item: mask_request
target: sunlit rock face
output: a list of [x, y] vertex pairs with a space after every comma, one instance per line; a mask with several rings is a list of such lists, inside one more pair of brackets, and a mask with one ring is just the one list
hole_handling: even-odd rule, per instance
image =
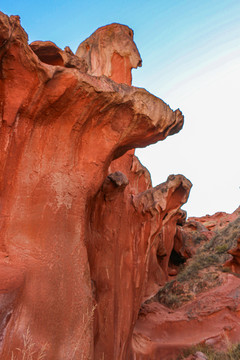
[[187, 199], [191, 183], [181, 175], [170, 176], [164, 184], [152, 188], [149, 174], [133, 154], [133, 149], [151, 144], [179, 131], [184, 123], [180, 110], [172, 111], [166, 104], [143, 89], [131, 87], [131, 68], [142, 64], [130, 28], [115, 23], [100, 29], [78, 47], [77, 58], [67, 49], [68, 57], [61, 49], [51, 44], [28, 44], [28, 38], [17, 16], [8, 17], [0, 12], [0, 56], [1, 60], [0, 95], [0, 241], [1, 293], [0, 304], [1, 360], [22, 359], [27, 350], [26, 343], [31, 345], [33, 360], [41, 358], [56, 360], [85, 359], [130, 359], [134, 357], [131, 340], [134, 327], [141, 303], [156, 292], [165, 276], [157, 258], [157, 250], [161, 226], [173, 217]]
[[186, 245], [185, 240], [182, 235], [183, 234], [182, 229], [183, 224], [186, 222], [186, 212], [181, 209], [170, 218], [162, 228], [160, 235], [160, 240], [159, 245], [157, 250], [158, 260], [160, 265], [163, 270], [165, 277], [165, 281], [171, 280], [171, 276], [175, 276], [177, 274], [179, 266], [186, 261], [184, 260], [188, 257], [187, 254], [188, 249]]
[[[107, 359], [130, 359], [132, 352], [131, 345], [132, 333], [139, 311], [142, 302], [155, 295], [165, 280], [165, 275], [158, 261], [157, 251], [159, 244], [161, 227], [175, 214], [187, 197], [191, 186], [190, 182], [181, 175], [174, 176], [155, 188], [150, 187], [148, 174], [133, 154], [127, 154], [112, 163], [109, 169], [115, 174], [115, 170], [120, 168], [123, 175], [127, 177], [129, 184], [118, 185], [107, 178], [94, 200], [94, 205], [90, 222], [91, 236], [89, 236], [92, 240], [88, 247], [91, 276], [96, 287], [97, 317], [97, 327], [95, 347], [95, 358], [98, 359], [104, 351]], [[124, 159], [124, 164], [119, 162]]]
[[63, 50], [58, 47], [57, 45], [50, 41], [35, 41], [30, 44], [31, 48], [39, 58], [43, 62], [50, 65], [56, 65], [71, 68], [76, 68], [83, 72], [87, 73], [88, 67], [85, 61], [80, 59], [76, 56], [68, 46]]
[[119, 83], [124, 83], [130, 85], [132, 80], [131, 71], [132, 68], [136, 68], [142, 64], [141, 58], [137, 48], [133, 40], [133, 30], [124, 25], [114, 23], [98, 29], [88, 38], [80, 44], [76, 52], [76, 55], [87, 63], [88, 67], [88, 73], [95, 76], [99, 76], [104, 75]]
[[[180, 206], [186, 202], [192, 184], [182, 175], [170, 176], [166, 182], [152, 189], [150, 176], [148, 172], [134, 155], [133, 150], [127, 153], [111, 163], [108, 169], [108, 175], [94, 198], [90, 216], [89, 237], [93, 240], [87, 244], [92, 279], [96, 292], [96, 301], [97, 305], [95, 321], [95, 359], [130, 359], [133, 355], [131, 342], [134, 325], [136, 321], [141, 303], [157, 293], [160, 286], [165, 283], [167, 271], [161, 264], [158, 257], [158, 249], [161, 241], [160, 234], [163, 225], [170, 223], [169, 227], [175, 235], [177, 221], [171, 219], [179, 218], [178, 211]], [[79, 46], [76, 54], [88, 64], [89, 73], [93, 75], [104, 75], [120, 83], [131, 84], [131, 69], [141, 64], [141, 59], [133, 40], [133, 31], [127, 27], [117, 24], [113, 24], [99, 29]], [[170, 242], [170, 247], [166, 245], [168, 261], [173, 247]]]

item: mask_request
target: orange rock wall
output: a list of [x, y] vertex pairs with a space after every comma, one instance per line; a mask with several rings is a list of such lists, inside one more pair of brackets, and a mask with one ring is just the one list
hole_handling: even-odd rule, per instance
[[[177, 356], [181, 348], [201, 342], [223, 346], [227, 339], [239, 342], [239, 306], [238, 301], [239, 279], [229, 274], [222, 274], [222, 285], [203, 294], [174, 312], [157, 303], [145, 304], [176, 271], [170, 256], [173, 251], [186, 258], [195, 252], [191, 247], [191, 229], [195, 227], [207, 234], [234, 219], [240, 213], [229, 215], [222, 213], [200, 219], [193, 218], [185, 224], [185, 214], [180, 208], [187, 200], [192, 184], [182, 175], [170, 175], [166, 182], [153, 188], [149, 174], [134, 155], [134, 148], [149, 145], [179, 131], [183, 125], [183, 117], [180, 110], [173, 111], [162, 101], [144, 90], [131, 86], [131, 69], [141, 65], [141, 59], [133, 39], [133, 31], [126, 26], [113, 24], [100, 28], [80, 45], [75, 55], [67, 46], [64, 51], [51, 42], [34, 42], [29, 47], [27, 35], [21, 27], [18, 17], [8, 17], [0, 12], [0, 225], [0, 357], [4, 360], [22, 360], [31, 349], [33, 359], [69, 360], [76, 359], [116, 360], [171, 359]], [[239, 272], [239, 242], [237, 248], [230, 251], [234, 258], [226, 265]], [[32, 344], [27, 350], [26, 344]]]
[[[97, 306], [95, 320], [95, 359], [130, 359], [133, 355], [131, 347], [132, 333], [142, 301], [155, 294], [164, 280], [164, 275], [157, 259], [156, 250], [158, 246], [159, 234], [164, 218], [169, 219], [187, 199], [191, 185], [183, 176], [174, 177], [159, 188], [152, 189], [150, 175], [134, 155], [134, 151], [130, 151], [126, 154], [112, 162], [108, 170], [109, 174], [93, 201], [93, 206], [91, 206], [90, 222], [88, 250], [91, 275], [95, 292]], [[111, 73], [110, 78], [119, 83], [131, 84], [131, 70], [134, 65], [130, 63], [130, 55], [121, 56], [125, 50], [119, 50], [122, 45], [120, 41], [116, 45], [116, 40], [106, 44], [105, 52], [116, 48], [119, 52], [114, 51], [111, 60]], [[96, 47], [96, 41], [100, 42], [97, 48], [101, 48], [101, 39], [111, 26], [102, 28], [96, 32], [102, 34], [99, 38], [94, 34], [79, 46], [77, 53], [84, 60], [84, 50], [88, 52]], [[105, 56], [101, 52], [98, 56], [98, 63], [104, 75], [108, 74], [103, 69]], [[91, 58], [89, 69], [94, 67], [95, 60]], [[86, 43], [90, 46], [86, 49]]]
[[[178, 132], [183, 124], [183, 116], [179, 110], [173, 112], [166, 104], [143, 89], [118, 84], [107, 77], [130, 84], [130, 69], [142, 63], [132, 38], [133, 34], [130, 28], [116, 24], [97, 31], [91, 43], [84, 48], [91, 53], [91, 57], [80, 53], [84, 58], [80, 64], [72, 55], [66, 60], [66, 55], [54, 48], [63, 61], [50, 63], [48, 57], [44, 63], [27, 43], [27, 35], [20, 25], [18, 17], [8, 17], [0, 12], [0, 58], [1, 62], [0, 95], [0, 172], [1, 286], [0, 314], [1, 348], [1, 360], [22, 359], [27, 337], [32, 346], [33, 360], [38, 359], [44, 349], [45, 358], [53, 360], [92, 359], [102, 356], [106, 359], [129, 359], [131, 355], [131, 336], [141, 302], [156, 284], [155, 278], [149, 290], [146, 279], [150, 279], [148, 272], [152, 256], [156, 258], [153, 242], [161, 227], [163, 220], [167, 221], [186, 200], [191, 184], [182, 176], [171, 177], [164, 184], [152, 189], [148, 175], [131, 153], [120, 157], [137, 146], [143, 147]], [[108, 39], [103, 47], [98, 47], [98, 38]], [[118, 171], [125, 173], [126, 178], [120, 174], [111, 175]], [[124, 70], [123, 80], [118, 75]]]
[[[97, 317], [97, 327], [95, 337], [95, 359], [105, 356], [108, 359], [130, 359], [132, 334], [140, 306], [143, 301], [152, 296], [159, 290], [159, 286], [164, 282], [164, 274], [158, 263], [156, 251], [160, 232], [164, 217], [176, 212], [186, 198], [190, 189], [190, 184], [183, 176], [177, 176], [156, 188], [149, 188], [149, 178], [145, 170], [133, 154], [124, 155], [124, 175], [119, 169], [123, 170], [123, 165], [118, 160], [112, 163], [110, 167], [111, 171], [118, 170], [109, 175], [95, 199], [90, 222], [91, 241], [88, 246], [88, 250], [91, 275], [96, 289]], [[118, 179], [126, 177], [127, 181], [115, 183], [113, 179], [118, 173]], [[158, 202], [153, 201], [151, 197], [159, 197]], [[141, 192], [144, 184], [148, 190]], [[181, 199], [177, 197], [181, 192]]]

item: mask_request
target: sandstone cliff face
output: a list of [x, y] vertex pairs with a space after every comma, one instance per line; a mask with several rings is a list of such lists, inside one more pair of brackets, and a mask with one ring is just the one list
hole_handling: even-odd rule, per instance
[[[141, 65], [141, 59], [133, 39], [133, 32], [126, 25], [112, 24], [99, 29], [81, 44], [75, 55], [67, 46], [63, 51], [51, 42], [35, 42], [28, 45], [27, 36], [16, 16], [9, 18], [0, 12], [0, 227], [1, 231], [0, 254], [0, 357], [4, 360], [38, 359], [60, 360], [80, 359], [113, 360], [172, 359], [177, 357], [181, 349], [193, 344], [204, 343], [223, 348], [230, 342], [239, 342], [239, 278], [231, 274], [203, 269], [202, 278], [211, 276], [214, 283], [209, 285], [200, 278], [206, 292], [190, 289], [191, 284], [175, 286], [186, 294], [183, 305], [171, 309], [160, 304], [158, 290], [171, 279], [175, 279], [181, 262], [189, 263], [202, 243], [209, 244], [202, 258], [212, 251], [213, 244], [221, 253], [226, 247], [214, 233], [234, 220], [239, 221], [239, 209], [230, 215], [224, 213], [186, 220], [186, 214], [180, 208], [187, 200], [192, 185], [183, 175], [170, 175], [165, 183], [152, 188], [150, 175], [134, 155], [134, 148], [145, 146], [178, 132], [184, 123], [180, 110], [173, 112], [166, 104], [143, 89], [131, 87], [131, 69]], [[233, 257], [223, 264], [236, 273], [240, 272], [239, 239], [227, 252]], [[237, 224], [234, 229], [236, 235], [239, 228]]]
[[16, 16], [8, 17], [0, 12], [0, 38], [1, 80], [0, 91], [0, 154], [1, 300], [0, 326], [1, 336], [1, 359], [22, 359], [27, 338], [32, 347], [34, 360], [41, 355], [50, 360], [91, 359], [130, 359], [134, 357], [131, 342], [133, 330], [141, 303], [156, 292], [166, 276], [157, 257], [161, 227], [173, 218], [187, 198], [191, 185], [182, 175], [169, 177], [166, 183], [152, 189], [149, 175], [134, 156], [132, 149], [153, 143], [179, 131], [183, 124], [183, 116], [179, 110], [173, 111], [161, 100], [142, 89], [131, 87], [131, 68], [141, 65], [141, 60], [133, 39], [133, 33], [128, 27], [114, 24], [101, 28], [82, 44], [75, 55], [67, 48], [64, 52], [53, 44], [28, 44], [28, 38]]
[[[95, 357], [97, 359], [104, 355], [108, 359], [131, 359], [131, 344], [132, 333], [138, 314], [139, 309], [142, 302], [155, 294], [164, 282], [164, 274], [158, 261], [157, 252], [161, 227], [169, 216], [177, 210], [188, 194], [190, 187], [189, 183], [183, 176], [177, 176], [170, 179], [165, 183], [153, 189], [149, 189], [141, 193], [135, 194], [141, 184], [139, 180], [144, 176], [144, 172], [139, 174], [140, 164], [133, 165], [138, 160], [129, 154], [129, 167], [124, 166], [129, 183], [126, 187], [126, 181], [116, 185], [108, 182], [109, 176], [94, 201], [95, 205], [90, 223], [92, 240], [88, 249], [91, 274], [96, 290], [98, 325], [96, 334]], [[112, 186], [116, 188], [112, 192]], [[110, 175], [115, 176], [115, 172]]]

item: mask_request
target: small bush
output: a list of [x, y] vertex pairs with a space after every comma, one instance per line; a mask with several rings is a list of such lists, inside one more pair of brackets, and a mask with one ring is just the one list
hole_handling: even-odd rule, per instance
[[199, 351], [205, 354], [208, 360], [240, 360], [240, 343], [238, 344], [232, 345], [228, 348], [226, 352], [218, 351], [214, 349], [211, 347], [204, 345], [197, 345], [183, 351], [183, 352], [178, 358], [178, 360], [182, 360], [186, 358], [186, 357], [190, 355], [194, 355], [197, 351]]
[[[231, 272], [230, 269], [221, 267], [231, 256], [226, 252], [231, 248], [235, 247], [237, 239], [240, 234], [240, 216], [236, 220], [228, 224], [224, 229], [215, 231], [215, 236], [208, 242], [205, 241], [203, 245], [199, 247], [195, 255], [186, 264], [179, 267], [180, 271], [175, 280], [168, 283], [160, 289], [155, 298], [162, 304], [175, 309], [191, 299], [197, 294], [207, 289], [209, 289], [221, 284], [222, 280], [219, 274], [220, 271], [227, 272]], [[237, 276], [239, 275], [235, 274], [233, 275]]]
[[206, 235], [201, 233], [197, 231], [196, 232], [192, 234], [192, 242], [193, 240], [194, 245], [198, 245], [202, 243], [202, 242], [206, 242], [207, 240], [207, 239]]
[[213, 265], [217, 265], [219, 261], [219, 259], [217, 255], [213, 253], [211, 253], [207, 255], [204, 253], [203, 254], [198, 252], [192, 260], [189, 265], [184, 268], [177, 276], [177, 280], [181, 282], [187, 281], [194, 278], [198, 275], [199, 271], [205, 268], [209, 267]]
[[171, 293], [170, 293], [166, 299], [165, 305], [166, 304], [168, 306], [173, 307], [173, 306], [178, 304], [180, 301], [180, 297], [178, 295]]

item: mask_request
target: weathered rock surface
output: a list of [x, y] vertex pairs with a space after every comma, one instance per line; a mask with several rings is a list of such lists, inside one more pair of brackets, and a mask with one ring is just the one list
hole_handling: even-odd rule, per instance
[[[182, 175], [172, 176], [164, 184], [152, 189], [149, 175], [129, 150], [153, 143], [179, 131], [183, 124], [183, 116], [179, 110], [173, 111], [161, 100], [142, 89], [131, 87], [131, 68], [141, 64], [141, 59], [132, 38], [132, 30], [116, 23], [100, 29], [82, 44], [77, 51], [81, 64], [87, 63], [87, 67], [70, 66], [61, 49], [52, 44], [28, 44], [28, 38], [17, 16], [8, 17], [0, 12], [0, 150], [0, 168], [1, 288], [3, 292], [0, 301], [1, 360], [22, 359], [26, 338], [30, 339], [34, 353], [33, 360], [38, 359], [44, 348], [44, 358], [53, 360], [88, 359], [131, 359], [133, 355], [131, 345], [132, 333], [141, 303], [158, 289], [163, 273], [157, 261], [158, 236], [162, 225], [175, 216], [182, 204], [186, 201], [191, 185]], [[152, 272], [153, 264], [157, 271]]]
[[[191, 186], [190, 182], [180, 175], [171, 177], [163, 184], [136, 194], [141, 188], [146, 180], [146, 186], [149, 180], [145, 170], [133, 154], [129, 153], [124, 158], [124, 164], [120, 163], [122, 159], [114, 161], [111, 165], [109, 171], [113, 171], [110, 177], [116, 177], [115, 169], [124, 169], [123, 181], [118, 184], [109, 182], [109, 175], [94, 200], [93, 212], [90, 219], [91, 239], [87, 247], [92, 278], [96, 287], [97, 315], [97, 323], [95, 337], [95, 358], [100, 359], [103, 355], [108, 359], [131, 359], [131, 344], [132, 333], [141, 303], [148, 298], [155, 294], [164, 282], [164, 275], [157, 259], [157, 252], [160, 230], [166, 219], [176, 212], [186, 199]], [[127, 185], [126, 176], [130, 184]]]
[[219, 349], [226, 349], [230, 342], [238, 342], [240, 339], [240, 325], [239, 321], [240, 311], [240, 304], [239, 300], [240, 288], [240, 282], [238, 278], [230, 274], [222, 274], [223, 281], [222, 285], [199, 295], [191, 302], [174, 311], [156, 302], [144, 305], [140, 313], [134, 329], [133, 342], [133, 346], [136, 360], [153, 360], [158, 359], [171, 360], [176, 359], [182, 349], [200, 343], [214, 346]]
[[158, 250], [159, 263], [163, 270], [165, 275], [165, 280], [168, 282], [169, 276], [173, 276], [177, 275], [177, 269], [181, 263], [185, 262], [185, 258], [187, 258], [186, 251], [187, 251], [186, 247], [185, 242], [182, 235], [182, 227], [186, 220], [186, 212], [182, 210], [179, 210], [166, 223], [162, 228], [160, 235], [161, 239]]
[[87, 63], [83, 60], [79, 59], [79, 57], [74, 54], [69, 47], [65, 47], [64, 51], [60, 49], [57, 45], [50, 41], [35, 41], [30, 44], [31, 48], [41, 61], [47, 64], [54, 65], [62, 66], [70, 68], [76, 68], [81, 71], [86, 73], [88, 69]]
[[224, 227], [228, 224], [236, 219], [240, 214], [240, 205], [232, 214], [228, 214], [224, 212], [218, 212], [212, 215], [208, 215], [201, 217], [191, 217], [187, 220], [192, 221], [196, 221], [204, 225], [209, 231], [213, 231], [217, 229], [220, 229]]
[[141, 58], [137, 48], [133, 40], [133, 31], [129, 27], [114, 23], [97, 29], [90, 37], [80, 44], [76, 52], [77, 56], [87, 63], [88, 67], [88, 73], [95, 76], [99, 76], [104, 75], [119, 83], [124, 83], [130, 85], [132, 80], [131, 71], [132, 68], [136, 68], [142, 64]]
[[[177, 228], [182, 230], [184, 236], [180, 240], [180, 244], [191, 250], [195, 246], [198, 250], [195, 256], [186, 262], [186, 269], [181, 271], [179, 275], [171, 282], [162, 287], [156, 295], [142, 306], [134, 331], [133, 344], [136, 359], [177, 359], [182, 349], [201, 344], [205, 344], [221, 351], [229, 350], [229, 344], [240, 342], [239, 322], [240, 296], [239, 261], [239, 223], [240, 217], [234, 216], [240, 212], [238, 208], [232, 215], [224, 214], [225, 218], [234, 220], [230, 222], [225, 222], [225, 227], [216, 227], [215, 236], [213, 230], [207, 230], [202, 223], [193, 220], [177, 225]], [[229, 245], [234, 243], [235, 238], [238, 246], [228, 251]], [[210, 242], [205, 234], [206, 230], [211, 233]], [[232, 255], [231, 259], [224, 263], [228, 253]], [[230, 268], [232, 274], [226, 274], [226, 267]], [[186, 359], [197, 359], [195, 354]], [[175, 231], [167, 231], [171, 236]], [[176, 232], [174, 242], [176, 241]], [[190, 256], [194, 255], [193, 251]]]
[[180, 254], [187, 259], [193, 256], [196, 252], [200, 245], [204, 242], [210, 241], [217, 231], [221, 230], [240, 216], [240, 207], [230, 214], [223, 212], [218, 212], [212, 215], [208, 215], [201, 217], [192, 217], [188, 218], [186, 222], [184, 222], [180, 228], [178, 225], [179, 244], [182, 244], [182, 249], [185, 249]]
[[[112, 162], [108, 170], [109, 174], [93, 201], [92, 211], [90, 217], [90, 239], [88, 250], [91, 274], [96, 291], [97, 306], [95, 322], [95, 358], [118, 359], [129, 359], [133, 356], [131, 346], [132, 333], [141, 303], [156, 293], [164, 281], [164, 274], [158, 261], [157, 251], [159, 244], [161, 227], [171, 219], [179, 209], [187, 200], [191, 186], [190, 182], [182, 176], [170, 176], [166, 182], [154, 188], [151, 187], [151, 181], [149, 173], [140, 163], [131, 150], [123, 156]], [[88, 62], [89, 74], [100, 75], [106, 75], [120, 83], [131, 83], [131, 69], [140, 62], [140, 56], [132, 40], [133, 33], [127, 26], [122, 27], [118, 24], [113, 24], [99, 29], [89, 38], [80, 45], [76, 54]], [[123, 58], [121, 64], [115, 61], [118, 56]], [[106, 59], [112, 61], [106, 64]]]
[[174, 259], [181, 264], [181, 258], [183, 262], [193, 256], [201, 245], [211, 240], [216, 233], [218, 231], [224, 228], [240, 216], [240, 208], [237, 208], [231, 215], [224, 212], [218, 212], [212, 215], [208, 215], [201, 217], [189, 217], [186, 221], [186, 215], [185, 218], [182, 210], [174, 216], [176, 220], [172, 219], [176, 224], [176, 226], [167, 225], [169, 229], [162, 229], [162, 236], [166, 238], [165, 243], [169, 246], [173, 244], [173, 251], [169, 260], [164, 259], [166, 269], [166, 264], [168, 261], [168, 268], [170, 273], [172, 272], [172, 268], [177, 268], [174, 265]]
[[[150, 175], [134, 155], [134, 148], [148, 145], [175, 133], [183, 127], [183, 117], [180, 110], [172, 111], [166, 104], [143, 89], [131, 87], [131, 69], [141, 65], [141, 58], [134, 42], [132, 29], [119, 24], [113, 24], [100, 28], [79, 46], [75, 56], [67, 46], [64, 51], [51, 42], [35, 42], [29, 45], [27, 36], [16, 16], [9, 17], [0, 13], [0, 208], [1, 247], [0, 251], [0, 357], [4, 360], [21, 360], [26, 349], [26, 342], [31, 344], [33, 359], [66, 360], [79, 359], [112, 360], [173, 359], [185, 347], [201, 342], [224, 348], [227, 342], [240, 341], [239, 310], [240, 279], [230, 274], [221, 273], [220, 286], [199, 294], [190, 302], [174, 311], [155, 302], [148, 303], [165, 283], [176, 275], [180, 263], [194, 254], [198, 240], [194, 234], [201, 234], [205, 242], [212, 237], [213, 232], [239, 216], [239, 209], [230, 216], [224, 213], [186, 221], [186, 214], [180, 208], [187, 200], [192, 184], [182, 175], [170, 175], [165, 183], [152, 188]], [[228, 264], [233, 271], [239, 272], [239, 241], [237, 248], [229, 251], [233, 258]]]
[[229, 250], [228, 252], [231, 256], [232, 254], [232, 259], [228, 260], [224, 265], [225, 267], [229, 267], [230, 268], [232, 272], [239, 274], [240, 274], [240, 235], [239, 238], [237, 240], [237, 244], [235, 248]]

